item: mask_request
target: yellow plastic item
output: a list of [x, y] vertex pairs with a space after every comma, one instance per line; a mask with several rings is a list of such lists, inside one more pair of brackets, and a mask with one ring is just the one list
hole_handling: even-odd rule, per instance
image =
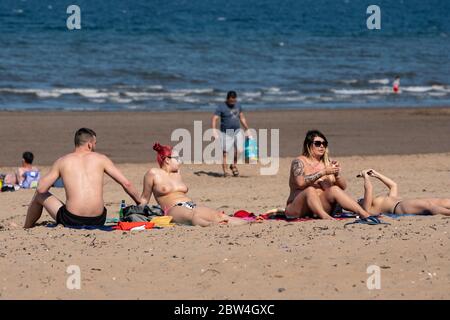
[[170, 216], [159, 216], [161, 217], [156, 217], [152, 218], [151, 222], [155, 224], [155, 227], [171, 227], [175, 225], [174, 223], [171, 223], [172, 217]]

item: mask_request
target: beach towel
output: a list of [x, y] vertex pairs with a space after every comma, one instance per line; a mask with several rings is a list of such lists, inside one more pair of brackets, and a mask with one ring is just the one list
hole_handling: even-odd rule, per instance
[[129, 231], [137, 231], [149, 229], [151, 229], [156, 225], [152, 222], [120, 222], [116, 225], [118, 226], [111, 227], [116, 230]]
[[[248, 221], [254, 221], [258, 219], [269, 220], [285, 221], [290, 222], [300, 222], [317, 220], [318, 219], [308, 217], [304, 218], [294, 218], [294, 219], [286, 217], [285, 213], [280, 210], [279, 211], [275, 210], [270, 210], [273, 212], [263, 213], [265, 214], [256, 215], [253, 213], [248, 212], [244, 210], [240, 210], [235, 212], [233, 216]], [[340, 220], [351, 218], [355, 218], [355, 215], [347, 213], [343, 213], [338, 216], [334, 216], [335, 219]]]
[[[115, 231], [114, 226], [109, 226], [106, 225], [102, 226], [65, 226], [65, 228], [81, 230], [97, 230], [110, 232], [111, 231]], [[54, 228], [58, 225], [55, 223], [49, 223], [51, 224], [47, 224], [46, 227], [50, 228]]]
[[425, 214], [421, 215], [415, 214], [397, 214], [387, 213], [383, 213], [382, 216], [384, 216], [395, 219], [400, 219], [402, 217], [407, 217], [428, 216], [432, 216], [432, 214]]
[[64, 184], [62, 179], [61, 177], [57, 179], [54, 183], [52, 187], [59, 188], [64, 188]]

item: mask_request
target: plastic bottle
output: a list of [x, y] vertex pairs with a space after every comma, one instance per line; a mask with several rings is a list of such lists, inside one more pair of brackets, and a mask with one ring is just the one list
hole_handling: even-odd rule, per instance
[[125, 200], [122, 200], [120, 205], [119, 216], [120, 220], [122, 220], [123, 216], [123, 211], [126, 206], [126, 204]]

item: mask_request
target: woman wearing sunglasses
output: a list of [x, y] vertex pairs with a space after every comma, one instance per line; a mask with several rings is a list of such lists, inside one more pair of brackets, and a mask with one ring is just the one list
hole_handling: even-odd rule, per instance
[[175, 223], [203, 226], [208, 226], [220, 223], [226, 223], [235, 225], [240, 224], [245, 224], [248, 222], [241, 219], [228, 216], [223, 213], [210, 208], [199, 206], [187, 196], [188, 188], [181, 179], [180, 168], [181, 161], [177, 152], [172, 150], [171, 146], [164, 146], [157, 143], [152, 147], [157, 153], [157, 162], [161, 168], [152, 168], [144, 175], [143, 190], [140, 205], [144, 205], [148, 204], [152, 193], [158, 203], [164, 211], [166, 215], [172, 216]]
[[[399, 196], [397, 184], [391, 179], [372, 169], [366, 169], [356, 176], [359, 178], [364, 178], [364, 197], [358, 201], [368, 212], [373, 213], [409, 214], [425, 214], [423, 215], [432, 214], [434, 215], [439, 214], [450, 216], [450, 199], [437, 198], [419, 199], [403, 199]], [[369, 177], [371, 177], [378, 179], [389, 189], [389, 193], [385, 196], [373, 197], [373, 187]]]
[[366, 218], [371, 215], [365, 210], [344, 191], [347, 186], [346, 180], [342, 177], [340, 164], [336, 161], [330, 161], [328, 150], [328, 142], [325, 136], [319, 131], [312, 130], [307, 132], [303, 145], [303, 150], [302, 155], [293, 160], [291, 165], [289, 182], [290, 192], [285, 212], [287, 218], [299, 218], [309, 216], [325, 219], [334, 219], [331, 215], [337, 203], [345, 209], [357, 213], [362, 218]]

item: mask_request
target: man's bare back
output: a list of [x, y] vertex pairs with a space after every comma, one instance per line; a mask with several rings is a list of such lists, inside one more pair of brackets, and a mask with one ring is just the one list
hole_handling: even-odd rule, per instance
[[86, 153], [71, 153], [59, 159], [56, 164], [59, 171], [59, 175], [63, 180], [66, 193], [66, 207], [72, 213], [81, 216], [86, 216], [90, 217], [102, 214], [104, 206], [103, 195], [103, 180], [104, 174], [107, 168], [107, 164], [108, 160], [106, 156], [93, 152]]
[[[78, 130], [75, 136], [75, 151], [58, 159], [53, 165], [49, 173], [40, 180], [36, 193], [29, 207], [25, 224], [25, 228], [32, 227], [41, 215], [44, 206], [55, 221], [64, 225], [102, 225], [107, 216], [103, 198], [103, 178], [105, 173], [115, 180], [135, 202], [139, 204], [139, 195], [132, 185], [107, 156], [94, 152], [96, 147], [96, 135], [91, 129], [83, 128]], [[59, 177], [62, 178], [66, 194], [66, 205], [48, 191]]]

